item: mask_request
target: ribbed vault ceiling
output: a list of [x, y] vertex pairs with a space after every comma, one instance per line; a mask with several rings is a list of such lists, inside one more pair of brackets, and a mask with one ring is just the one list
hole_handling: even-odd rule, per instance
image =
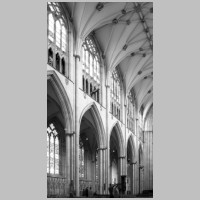
[[69, 2], [61, 4], [67, 9], [75, 27], [76, 37], [81, 39], [77, 41], [77, 47], [81, 47], [80, 46], [87, 35], [93, 33], [98, 42], [104, 57], [107, 68], [107, 72], [111, 72], [118, 66], [121, 73], [126, 94], [133, 88], [136, 95], [137, 105], [143, 106], [145, 114], [153, 103], [153, 3], [151, 2], [106, 2]]

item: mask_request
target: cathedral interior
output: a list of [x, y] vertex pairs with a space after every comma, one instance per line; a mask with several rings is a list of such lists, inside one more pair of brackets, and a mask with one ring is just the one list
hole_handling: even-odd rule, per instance
[[47, 9], [47, 138], [47, 198], [80, 197], [153, 197], [153, 2], [47, 2]]

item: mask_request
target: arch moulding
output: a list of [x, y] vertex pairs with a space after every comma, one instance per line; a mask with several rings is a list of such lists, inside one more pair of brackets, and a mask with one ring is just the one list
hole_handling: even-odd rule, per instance
[[105, 131], [103, 123], [98, 109], [95, 103], [96, 102], [93, 102], [91, 103], [84, 108], [81, 113], [79, 119], [79, 123], [81, 126], [81, 122], [82, 118], [87, 111], [90, 110], [91, 112], [91, 114], [94, 119], [95, 124], [97, 129], [97, 133], [99, 138], [98, 137], [99, 143], [99, 148], [106, 148], [106, 142]]
[[70, 133], [74, 132], [74, 126], [73, 115], [73, 111], [71, 106], [70, 101], [66, 92], [58, 76], [54, 70], [51, 70], [47, 71], [47, 81], [49, 81], [54, 89], [55, 92], [59, 100], [59, 101], [61, 108], [62, 113], [64, 117], [65, 124], [65, 128], [68, 133]]

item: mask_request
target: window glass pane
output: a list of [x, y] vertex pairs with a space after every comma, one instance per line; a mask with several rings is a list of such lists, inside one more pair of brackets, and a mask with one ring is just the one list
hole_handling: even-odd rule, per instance
[[48, 37], [53, 43], [54, 39], [54, 19], [52, 14], [49, 14], [49, 26], [48, 31], [49, 29]]
[[53, 135], [51, 135], [50, 140], [50, 173], [54, 173], [54, 140]]
[[56, 24], [56, 44], [60, 49], [60, 43], [61, 29], [60, 23], [57, 19]]
[[66, 52], [66, 39], [67, 41], [66, 34], [66, 30], [64, 26], [62, 26], [62, 51]]
[[59, 144], [58, 137], [56, 137], [55, 140], [55, 174], [58, 174], [59, 172]]
[[90, 56], [90, 75], [92, 78], [93, 74], [93, 59], [91, 55]]

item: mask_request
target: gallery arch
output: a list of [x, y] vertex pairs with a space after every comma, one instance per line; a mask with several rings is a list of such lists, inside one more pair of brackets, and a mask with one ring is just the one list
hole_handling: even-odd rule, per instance
[[127, 194], [133, 194], [131, 195], [135, 194], [135, 167], [136, 163], [135, 148], [133, 136], [131, 135], [128, 140], [127, 145], [127, 190], [126, 188]]
[[69, 169], [70, 163], [70, 144], [69, 139], [67, 135], [73, 133], [73, 124], [72, 117], [73, 119], [72, 110], [67, 95], [64, 91], [64, 93], [60, 92], [65, 90], [61, 87], [63, 87], [57, 76], [55, 72], [48, 72], [47, 77], [47, 197], [64, 197], [68, 195], [69, 190], [69, 186], [71, 177], [68, 176], [70, 168]]
[[83, 196], [87, 194], [85, 192], [87, 188], [92, 193], [102, 193], [103, 169], [103, 155], [105, 136], [104, 130], [101, 118], [98, 110], [94, 102], [92, 104], [86, 107], [83, 111], [80, 120], [80, 125], [79, 148], [79, 181], [80, 195]]
[[124, 152], [124, 143], [120, 126], [119, 127], [119, 123], [116, 123], [114, 127], [112, 129], [110, 137], [109, 151], [110, 151], [109, 155], [110, 159], [110, 166], [109, 164], [110, 175], [109, 179], [111, 184], [117, 184], [121, 182], [121, 176], [123, 173], [123, 160], [125, 159]]

